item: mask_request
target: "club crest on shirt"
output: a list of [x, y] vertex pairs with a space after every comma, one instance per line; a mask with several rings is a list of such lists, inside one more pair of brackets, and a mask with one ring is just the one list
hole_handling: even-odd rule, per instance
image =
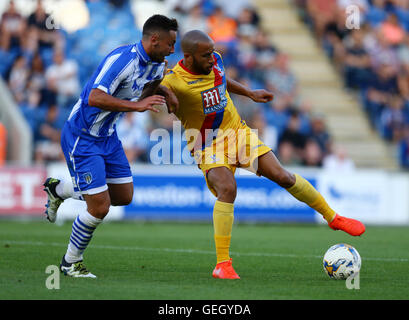
[[86, 183], [89, 184], [92, 182], [92, 174], [90, 172], [86, 172], [88, 173], [83, 174], [83, 177]]
[[219, 85], [221, 86], [214, 87], [212, 88], [201, 92], [203, 108], [204, 112], [205, 115], [224, 109], [227, 104], [227, 99], [225, 96], [225, 85]]
[[225, 73], [223, 69], [218, 66], [220, 65], [215, 64], [213, 68], [219, 73], [220, 77], [224, 77]]

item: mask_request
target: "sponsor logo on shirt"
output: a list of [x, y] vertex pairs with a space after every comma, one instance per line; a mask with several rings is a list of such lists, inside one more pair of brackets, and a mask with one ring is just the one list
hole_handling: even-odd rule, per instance
[[227, 104], [227, 99], [224, 94], [225, 90], [225, 85], [219, 85], [221, 86], [214, 87], [205, 91], [202, 91], [201, 93], [204, 112], [205, 115], [221, 110], [225, 108]]

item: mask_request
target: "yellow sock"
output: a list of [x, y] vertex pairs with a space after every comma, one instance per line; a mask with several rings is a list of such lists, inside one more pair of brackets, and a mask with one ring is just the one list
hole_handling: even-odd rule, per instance
[[232, 229], [234, 218], [234, 203], [228, 203], [217, 200], [214, 206], [213, 214], [214, 236], [216, 249], [217, 263], [230, 260], [229, 252], [231, 236]]
[[289, 193], [293, 195], [297, 199], [305, 203], [318, 212], [328, 221], [326, 222], [331, 222], [337, 213], [329, 206], [322, 195], [305, 179], [297, 174], [295, 174], [296, 180], [295, 184], [291, 187], [286, 189]]

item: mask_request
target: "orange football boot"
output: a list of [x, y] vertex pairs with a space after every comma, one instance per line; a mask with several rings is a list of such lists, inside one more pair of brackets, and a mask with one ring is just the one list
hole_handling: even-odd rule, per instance
[[353, 236], [359, 236], [365, 232], [365, 228], [364, 224], [357, 220], [341, 216], [337, 214], [336, 215], [331, 223], [329, 223], [329, 227], [334, 230], [341, 230]]
[[214, 278], [225, 279], [240, 279], [240, 278], [233, 268], [232, 265], [232, 260], [231, 257], [229, 261], [225, 261], [218, 263], [213, 271], [212, 275]]

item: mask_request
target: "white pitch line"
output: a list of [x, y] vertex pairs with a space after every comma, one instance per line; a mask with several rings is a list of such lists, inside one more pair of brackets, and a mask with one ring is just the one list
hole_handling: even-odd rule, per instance
[[[128, 246], [100, 245], [89, 245], [89, 248], [100, 249], [124, 250], [137, 251], [155, 251], [164, 252], [183, 253], [206, 254], [213, 255], [216, 253], [214, 251], [210, 251], [193, 249], [185, 249], [163, 248], [130, 247]], [[313, 255], [282, 254], [280, 253], [261, 253], [255, 252], [251, 253], [235, 252], [231, 252], [232, 255], [241, 256], [273, 257], [294, 258], [322, 258], [321, 256]], [[46, 246], [63, 247], [67, 247], [67, 244], [53, 242], [47, 243], [45, 242], [29, 241], [3, 240], [1, 241], [5, 244], [29, 245], [36, 246]], [[397, 262], [408, 262], [409, 259], [403, 258], [380, 258], [362, 257], [363, 260], [372, 261]]]

